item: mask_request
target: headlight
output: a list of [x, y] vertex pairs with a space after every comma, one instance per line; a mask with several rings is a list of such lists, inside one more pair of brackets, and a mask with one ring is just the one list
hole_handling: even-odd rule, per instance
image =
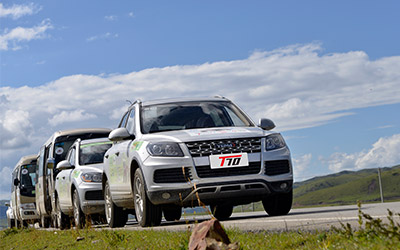
[[266, 137], [266, 150], [268, 151], [277, 149], [282, 148], [286, 146], [285, 142], [283, 138], [280, 134], [273, 134]]
[[147, 147], [147, 149], [150, 155], [155, 156], [159, 156], [178, 157], [183, 157], [183, 153], [180, 147], [177, 143], [149, 143]]
[[81, 175], [81, 179], [85, 182], [102, 182], [102, 173], [85, 173]]
[[20, 208], [25, 210], [26, 209], [35, 209], [35, 204], [33, 203], [24, 203], [20, 205]]

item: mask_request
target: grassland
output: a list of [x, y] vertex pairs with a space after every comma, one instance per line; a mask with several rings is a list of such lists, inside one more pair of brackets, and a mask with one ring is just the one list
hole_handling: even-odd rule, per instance
[[[357, 201], [362, 201], [363, 203], [380, 201], [380, 193], [377, 169], [366, 169], [355, 172], [349, 171], [344, 171], [339, 173], [321, 177], [314, 178], [307, 181], [295, 184], [294, 193], [294, 207], [299, 207], [321, 205], [333, 205], [356, 204]], [[400, 166], [396, 166], [394, 167], [381, 169], [383, 192], [384, 200], [389, 201], [400, 200]]]

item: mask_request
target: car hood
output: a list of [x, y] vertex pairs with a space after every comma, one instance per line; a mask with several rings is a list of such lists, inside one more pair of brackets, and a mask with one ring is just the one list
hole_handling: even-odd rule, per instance
[[197, 129], [177, 130], [173, 131], [163, 132], [148, 134], [144, 135], [142, 139], [150, 141], [164, 141], [187, 142], [215, 140], [231, 139], [240, 138], [245, 138], [262, 137], [275, 132], [270, 131], [266, 131], [258, 127], [224, 127], [222, 128], [205, 128]]

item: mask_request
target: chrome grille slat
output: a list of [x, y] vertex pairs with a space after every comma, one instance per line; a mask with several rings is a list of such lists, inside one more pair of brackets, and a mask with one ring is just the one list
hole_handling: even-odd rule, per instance
[[192, 142], [185, 143], [187, 146], [192, 157], [200, 157], [218, 154], [240, 153], [241, 152], [252, 153], [261, 152], [261, 138], [241, 138], [237, 139], [215, 140], [206, 141]]

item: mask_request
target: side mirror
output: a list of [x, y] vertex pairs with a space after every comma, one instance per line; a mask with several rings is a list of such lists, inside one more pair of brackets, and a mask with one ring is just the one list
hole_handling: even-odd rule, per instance
[[260, 127], [265, 130], [271, 130], [276, 127], [273, 121], [269, 119], [263, 118], [261, 119], [260, 119], [259, 123], [259, 127]]
[[59, 162], [56, 167], [56, 169], [61, 171], [62, 170], [73, 169], [76, 167], [72, 165], [71, 165], [69, 161], [65, 160], [64, 160], [60, 162]]
[[16, 177], [14, 180], [14, 186], [18, 186], [20, 182]]
[[47, 162], [46, 164], [48, 169], [53, 169], [55, 164], [55, 159], [53, 158], [49, 158], [48, 157]]
[[120, 127], [122, 128], [118, 128], [111, 131], [108, 138], [109, 138], [110, 141], [120, 141], [129, 139], [133, 139], [136, 137], [133, 135], [131, 135], [125, 127]]

